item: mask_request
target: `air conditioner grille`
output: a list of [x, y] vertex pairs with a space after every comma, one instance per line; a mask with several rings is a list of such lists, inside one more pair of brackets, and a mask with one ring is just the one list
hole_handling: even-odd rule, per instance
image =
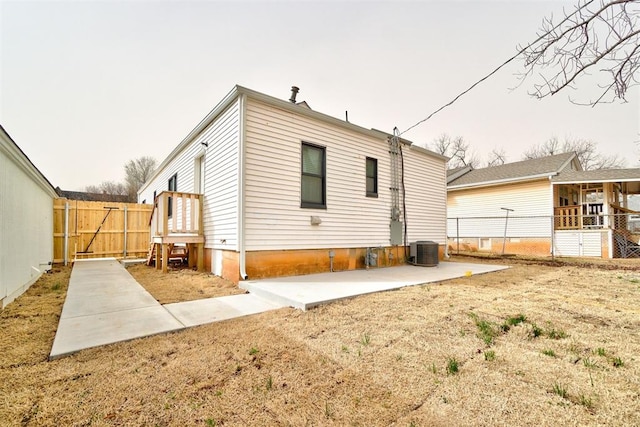
[[431, 241], [418, 241], [410, 243], [410, 256], [412, 259], [413, 264], [421, 266], [438, 266], [439, 260], [438, 243]]

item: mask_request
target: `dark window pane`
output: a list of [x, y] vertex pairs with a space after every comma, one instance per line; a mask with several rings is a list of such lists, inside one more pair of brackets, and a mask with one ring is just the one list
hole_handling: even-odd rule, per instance
[[306, 176], [302, 176], [302, 198], [303, 202], [319, 204], [323, 204], [323, 191], [322, 178], [318, 177]]
[[367, 193], [374, 193], [376, 192], [375, 179], [373, 178], [369, 178], [368, 176], [366, 183], [367, 181], [367, 185], [366, 189]]

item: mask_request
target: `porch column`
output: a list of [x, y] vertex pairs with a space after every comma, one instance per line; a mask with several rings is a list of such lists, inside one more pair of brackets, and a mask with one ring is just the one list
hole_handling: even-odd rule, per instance
[[161, 247], [162, 245], [158, 243], [154, 243], [155, 247], [155, 267], [158, 271], [161, 267], [161, 253], [160, 255]]
[[167, 274], [168, 270], [169, 252], [169, 245], [164, 243], [162, 245], [162, 272]]
[[614, 213], [610, 211], [610, 204], [613, 199], [614, 201], [615, 192], [613, 192], [613, 183], [604, 183], [603, 186], [603, 228], [605, 229], [609, 228], [610, 224], [610, 214]]
[[197, 246], [197, 270], [201, 272], [204, 271], [204, 244], [202, 243], [198, 243]]

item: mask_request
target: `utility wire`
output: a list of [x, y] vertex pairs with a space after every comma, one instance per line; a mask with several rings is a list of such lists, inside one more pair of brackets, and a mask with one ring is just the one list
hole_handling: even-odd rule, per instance
[[521, 49], [514, 55], [505, 61], [488, 74], [478, 80], [465, 90], [460, 93], [450, 101], [431, 113], [425, 118], [401, 132], [398, 136], [402, 135], [423, 123], [427, 121], [436, 114], [454, 103], [460, 98], [472, 90], [481, 83], [485, 81], [511, 62], [517, 58], [528, 49], [536, 44], [541, 40], [556, 30], [574, 15], [595, 1], [596, 0], [590, 0], [583, 5], [577, 8], [574, 12], [567, 16], [556, 25], [545, 33], [539, 36], [537, 39]]

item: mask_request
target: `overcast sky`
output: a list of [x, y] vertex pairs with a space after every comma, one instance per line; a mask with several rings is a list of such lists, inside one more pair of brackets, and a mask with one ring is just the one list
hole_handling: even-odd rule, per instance
[[[0, 0], [0, 123], [54, 186], [74, 191], [106, 181], [123, 181], [125, 161], [149, 154], [160, 162], [236, 84], [287, 100], [292, 85], [300, 86], [299, 101], [305, 100], [314, 110], [343, 119], [347, 110], [352, 123], [391, 132], [396, 125], [402, 132], [428, 115], [515, 53], [518, 45], [532, 42], [544, 16], [558, 15], [573, 2], [547, 1], [467, 1], [365, 2], [357, 1], [287, 2], [222, 2], [96, 1], [38, 2]], [[514, 62], [449, 108], [402, 136], [424, 147], [443, 133], [466, 138], [483, 161], [493, 148], [505, 149], [508, 161], [520, 161], [525, 150], [552, 137], [596, 140], [600, 151], [627, 157], [627, 167], [638, 167], [639, 111], [638, 90], [628, 97], [629, 103], [582, 107], [569, 103], [568, 96], [584, 100], [593, 98], [593, 87], [578, 82], [577, 90], [539, 101], [527, 95], [533, 84], [528, 82], [516, 89], [521, 63]]]

